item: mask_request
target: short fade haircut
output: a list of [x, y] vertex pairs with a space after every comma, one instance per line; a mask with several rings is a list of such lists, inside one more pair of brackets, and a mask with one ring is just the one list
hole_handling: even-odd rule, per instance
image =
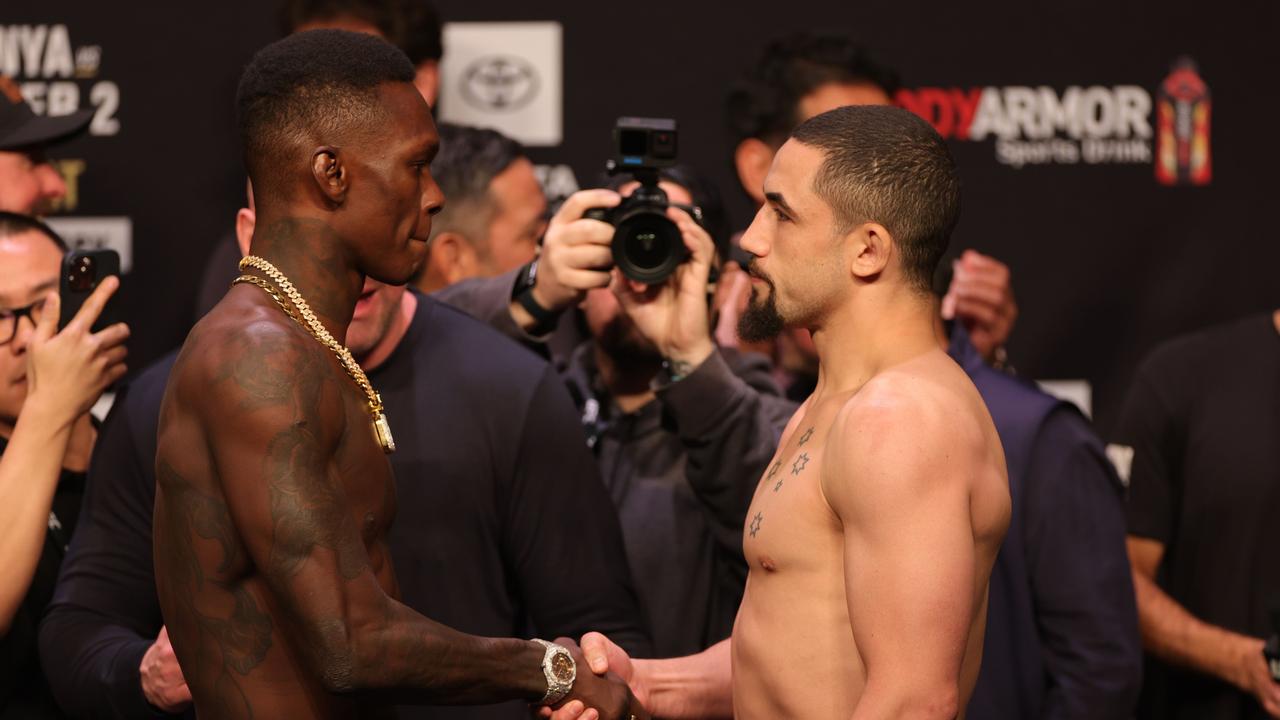
[[438, 127], [441, 148], [431, 164], [432, 175], [448, 200], [443, 210], [432, 221], [431, 238], [443, 232], [454, 232], [461, 235], [478, 250], [487, 250], [487, 230], [496, 210], [496, 204], [490, 188], [493, 179], [526, 154], [520, 143], [492, 129], [441, 123]]
[[734, 85], [727, 99], [726, 112], [731, 141], [734, 146], [749, 138], [756, 138], [772, 145], [779, 145], [800, 121], [799, 106], [802, 99], [820, 87], [832, 83], [867, 83], [880, 88], [892, 99], [901, 84], [896, 72], [876, 61], [865, 49], [846, 36], [804, 32], [781, 38], [770, 43], [751, 72]]
[[412, 83], [416, 71], [402, 51], [372, 35], [339, 30], [315, 30], [292, 35], [263, 48], [252, 59], [241, 78], [237, 93], [238, 122], [248, 173], [258, 196], [278, 190], [275, 176], [298, 163], [296, 158], [287, 157], [289, 148], [312, 133], [339, 138], [379, 126], [385, 113], [378, 99], [378, 88], [385, 83]]
[[931, 292], [934, 270], [945, 253], [960, 212], [960, 184], [954, 161], [943, 140], [930, 124], [909, 111], [889, 106], [846, 106], [815, 116], [796, 127], [790, 138], [823, 152], [824, 160], [813, 181], [813, 190], [833, 208], [838, 232], [846, 232], [859, 223], [876, 222], [886, 227], [900, 252], [902, 272], [910, 286], [923, 293]]
[[386, 40], [402, 50], [416, 67], [429, 60], [438, 62], [443, 54], [442, 27], [439, 15], [429, 0], [286, 0], [281, 8], [279, 20], [282, 35], [292, 34], [300, 27], [309, 23], [333, 21], [343, 18], [355, 18], [376, 27]]
[[11, 237], [29, 232], [35, 232], [45, 236], [64, 254], [69, 250], [65, 241], [48, 225], [37, 218], [27, 215], [5, 211], [0, 211], [0, 239]]

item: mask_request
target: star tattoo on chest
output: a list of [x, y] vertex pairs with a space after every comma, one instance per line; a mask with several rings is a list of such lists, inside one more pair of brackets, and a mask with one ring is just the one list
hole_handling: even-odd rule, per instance
[[798, 446], [802, 446], [810, 440], [812, 436], [814, 431], [814, 427], [809, 427], [803, 434], [799, 439]]
[[791, 469], [792, 475], [799, 475], [805, 468], [810, 459], [807, 453], [803, 453], [798, 457], [797, 457]]
[[752, 538], [755, 538], [762, 524], [762, 512], [757, 512], [750, 525], [750, 529], [749, 533]]
[[780, 469], [783, 461], [779, 460], [769, 469], [765, 480], [771, 480], [777, 473]]

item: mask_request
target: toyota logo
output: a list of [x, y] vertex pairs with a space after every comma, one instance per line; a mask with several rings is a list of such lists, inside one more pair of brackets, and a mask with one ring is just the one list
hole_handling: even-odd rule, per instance
[[520, 58], [509, 56], [488, 56], [479, 59], [468, 66], [462, 75], [461, 94], [468, 103], [481, 110], [504, 112], [516, 110], [528, 104], [536, 95], [539, 84], [538, 74], [532, 64]]

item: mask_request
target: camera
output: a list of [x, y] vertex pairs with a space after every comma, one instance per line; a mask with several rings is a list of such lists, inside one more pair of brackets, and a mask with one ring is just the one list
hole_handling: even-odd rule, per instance
[[[688, 256], [679, 228], [665, 214], [671, 204], [667, 195], [658, 185], [661, 170], [675, 165], [677, 154], [677, 125], [672, 119], [625, 117], [618, 120], [613, 131], [616, 156], [605, 165], [610, 175], [626, 174], [640, 183], [639, 187], [614, 208], [599, 207], [587, 209], [584, 217], [608, 222], [616, 228], [611, 247], [615, 266], [629, 279], [648, 284], [664, 282]], [[690, 211], [696, 221], [702, 222], [698, 208], [684, 208]]]

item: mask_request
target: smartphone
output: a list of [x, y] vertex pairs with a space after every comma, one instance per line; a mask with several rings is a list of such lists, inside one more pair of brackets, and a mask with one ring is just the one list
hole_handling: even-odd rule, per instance
[[[59, 323], [59, 329], [63, 328], [74, 318], [90, 295], [106, 277], [120, 274], [120, 260], [117, 252], [109, 249], [97, 250], [73, 250], [67, 253], [63, 260], [59, 291], [61, 309]], [[97, 332], [112, 324], [109, 302], [92, 327], [92, 332]]]

